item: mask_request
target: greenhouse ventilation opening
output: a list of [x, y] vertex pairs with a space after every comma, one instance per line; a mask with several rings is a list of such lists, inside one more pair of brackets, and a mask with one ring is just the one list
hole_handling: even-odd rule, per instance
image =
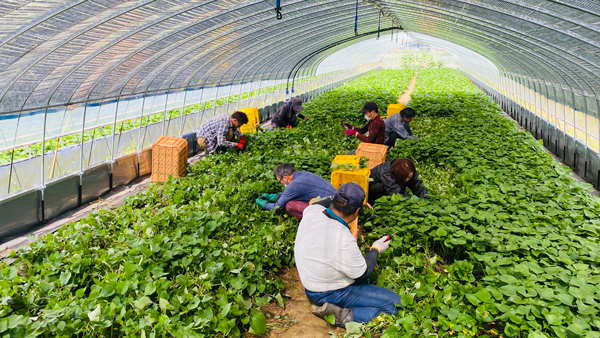
[[[280, 104], [293, 95], [308, 100], [365, 72], [406, 66], [397, 56], [399, 50], [436, 51], [447, 66], [456, 67], [493, 98], [525, 128], [581, 174], [597, 185], [600, 178], [599, 68], [600, 26], [600, 2], [580, 0], [442, 0], [438, 1], [398, 0], [312, 0], [280, 1], [281, 21], [275, 16], [276, 1], [255, 0], [185, 1], [53, 1], [0, 1], [0, 14], [3, 24], [0, 33], [0, 235], [1, 239], [27, 230], [135, 178], [149, 173], [151, 160], [150, 145], [162, 135], [186, 137], [190, 156], [196, 153], [194, 130], [211, 116], [247, 107], [260, 107], [261, 121], [268, 120]], [[381, 28], [379, 41], [374, 35], [362, 36], [329, 49], [325, 48], [365, 32], [377, 32]], [[296, 72], [294, 91], [286, 92], [286, 79], [292, 71]]]

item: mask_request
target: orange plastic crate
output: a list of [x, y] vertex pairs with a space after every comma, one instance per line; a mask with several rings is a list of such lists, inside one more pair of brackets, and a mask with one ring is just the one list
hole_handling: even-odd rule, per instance
[[337, 170], [333, 171], [331, 175], [331, 183], [334, 188], [338, 189], [342, 184], [351, 182], [356, 183], [362, 187], [365, 192], [365, 202], [367, 204], [368, 196], [370, 169], [367, 168], [355, 171], [351, 171]]
[[400, 104], [389, 104], [387, 108], [387, 116], [390, 116], [399, 113], [403, 108], [404, 110], [404, 105]]
[[246, 113], [246, 114], [248, 118], [248, 123], [245, 124], [240, 127], [240, 130], [243, 134], [252, 132], [256, 132], [256, 128], [255, 125], [260, 122], [258, 108], [245, 108], [238, 111], [242, 112]]
[[362, 156], [369, 158], [368, 167], [370, 169], [372, 169], [378, 165], [384, 163], [386, 159], [387, 155], [387, 151], [388, 147], [384, 145], [369, 143], [360, 143], [356, 151], [356, 154]]
[[188, 144], [185, 139], [172, 137], [161, 136], [152, 146], [152, 171], [151, 180], [154, 182], [164, 182], [168, 180], [169, 175], [173, 175], [175, 177], [181, 177], [185, 176], [187, 169], [186, 163], [187, 161], [187, 150]]

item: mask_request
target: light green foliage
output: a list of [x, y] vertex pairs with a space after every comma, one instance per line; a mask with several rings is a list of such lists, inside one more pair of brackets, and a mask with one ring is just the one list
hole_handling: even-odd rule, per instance
[[568, 175], [569, 169], [553, 161], [530, 135], [519, 131], [514, 123], [501, 116], [498, 108], [492, 101], [475, 90], [465, 77], [455, 70], [420, 72], [417, 95], [413, 95], [411, 104], [418, 113], [412, 128], [421, 139], [405, 141], [390, 151], [389, 157], [408, 157], [414, 160], [420, 173], [433, 195], [431, 201], [421, 200], [416, 203], [398, 196], [384, 197], [376, 203], [366, 231], [373, 230], [370, 239], [398, 230], [389, 250], [380, 258], [377, 284], [397, 291], [407, 303], [399, 315], [387, 317], [386, 323], [370, 323], [370, 334], [384, 330], [384, 337], [436, 336], [471, 337], [497, 331], [504, 337], [597, 337], [600, 324], [597, 314], [600, 309], [599, 245], [600, 221], [598, 217], [599, 203], [589, 197], [586, 190], [589, 186], [574, 182]]
[[[395, 101], [406, 76], [404, 71], [388, 71], [372, 77], [382, 83], [370, 89], [363, 78], [329, 92], [304, 105], [310, 120], [291, 130], [282, 129], [267, 133], [260, 131], [249, 136], [248, 148], [245, 152], [213, 155], [190, 167], [188, 176], [152, 186], [147, 191], [128, 198], [124, 205], [112, 210], [100, 210], [76, 223], [68, 225], [13, 254], [14, 263], [0, 265], [0, 334], [15, 337], [125, 337], [205, 337], [238, 336], [245, 331], [259, 336], [266, 331], [265, 316], [257, 309], [272, 302], [283, 305], [283, 282], [276, 276], [281, 267], [293, 265], [293, 242], [298, 222], [284, 214], [262, 211], [254, 205], [253, 193], [281, 191], [282, 187], [273, 175], [273, 169], [282, 162], [288, 162], [303, 171], [310, 171], [329, 179], [331, 162], [335, 156], [355, 149], [359, 141], [345, 136], [339, 122], [340, 117], [355, 124], [364, 120], [359, 112], [364, 102], [374, 98], [383, 106]], [[384, 83], [398, 87], [385, 91]]]

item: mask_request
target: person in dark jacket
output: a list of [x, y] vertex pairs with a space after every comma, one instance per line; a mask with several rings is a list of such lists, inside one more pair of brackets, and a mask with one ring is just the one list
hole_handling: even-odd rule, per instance
[[385, 121], [386, 140], [385, 140], [384, 144], [390, 147], [395, 147], [397, 139], [405, 140], [410, 138], [417, 139], [419, 138], [413, 134], [410, 128], [409, 123], [412, 121], [416, 114], [412, 108], [407, 107], [403, 109], [400, 113], [387, 117]]
[[334, 196], [336, 190], [329, 182], [319, 176], [309, 172], [302, 172], [296, 171], [294, 167], [287, 163], [283, 163], [275, 168], [274, 174], [277, 179], [285, 188], [282, 193], [267, 193], [261, 194], [260, 198], [256, 199], [256, 204], [266, 210], [272, 210], [274, 209], [281, 210], [285, 209], [290, 215], [302, 221], [303, 210], [308, 207], [311, 199], [318, 197]]
[[381, 197], [387, 195], [400, 194], [406, 198], [406, 188], [410, 189], [412, 194], [420, 198], [429, 199], [427, 191], [422, 181], [419, 177], [413, 162], [409, 159], [405, 158], [401, 158], [383, 163], [372, 169], [370, 177], [373, 181], [369, 184], [369, 191], [368, 200], [370, 204]]
[[[368, 122], [363, 128], [358, 128], [342, 121], [342, 125], [346, 128], [345, 134], [349, 136], [353, 135], [361, 141], [367, 143], [384, 144], [386, 134], [385, 129], [385, 123], [378, 113], [378, 107], [376, 103], [370, 102], [366, 102], [363, 108], [360, 112]], [[368, 131], [368, 136], [363, 135]]]
[[294, 98], [287, 102], [279, 108], [273, 117], [272, 116], [271, 125], [275, 128], [291, 128], [295, 126], [298, 118], [307, 120], [309, 118], [299, 113], [305, 109], [302, 105], [302, 100], [298, 98]]

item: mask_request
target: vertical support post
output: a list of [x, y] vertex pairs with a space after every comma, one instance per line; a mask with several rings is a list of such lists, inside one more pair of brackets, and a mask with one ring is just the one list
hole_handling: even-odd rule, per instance
[[185, 115], [185, 106], [187, 95], [189, 88], [185, 88], [187, 89], [184, 89], [184, 96], [181, 110], [180, 123], [180, 127], [178, 136], [181, 137], [183, 132], [183, 128]]
[[45, 193], [45, 170], [44, 166], [45, 154], [45, 146], [47, 126], [47, 116], [48, 108], [46, 108], [44, 114], [44, 124], [42, 141], [41, 162], [41, 184], [40, 188], [41, 192], [41, 212], [42, 224], [45, 220], [45, 210], [44, 212], [45, 207], [44, 203]]

